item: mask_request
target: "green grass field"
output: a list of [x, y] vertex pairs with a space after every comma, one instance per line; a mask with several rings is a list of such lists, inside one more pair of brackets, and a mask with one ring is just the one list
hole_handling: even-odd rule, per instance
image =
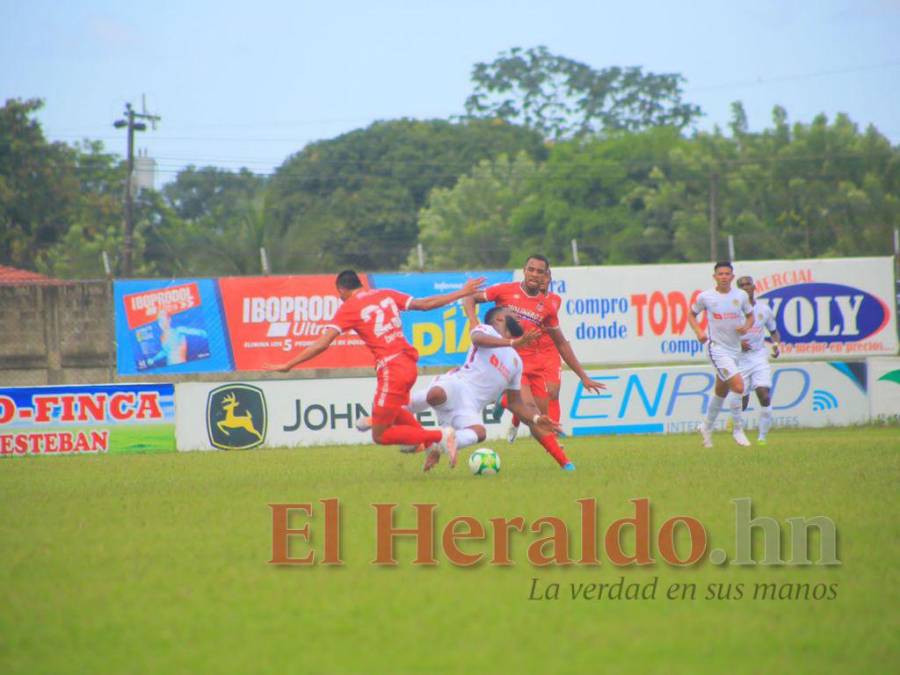
[[[499, 477], [471, 477], [464, 464], [451, 472], [444, 463], [428, 476], [420, 472], [421, 459], [374, 446], [236, 452], [11, 459], [0, 461], [0, 673], [118, 672], [388, 672], [694, 672], [890, 672], [900, 668], [897, 574], [900, 547], [896, 505], [900, 472], [900, 433], [896, 427], [774, 432], [768, 446], [740, 449], [721, 433], [713, 450], [702, 450], [695, 436], [568, 439], [566, 448], [579, 467], [576, 475], [563, 474], [534, 442], [494, 443], [504, 462]], [[707, 526], [710, 547], [735, 552], [733, 498], [752, 497], [757, 517], [829, 516], [837, 525], [841, 567], [739, 567], [703, 564], [679, 569], [660, 561], [649, 567], [613, 567], [602, 552], [600, 567], [535, 568], [527, 561], [526, 548], [539, 534], [513, 535], [514, 567], [454, 568], [438, 549], [439, 565], [429, 568], [412, 566], [414, 543], [400, 543], [397, 568], [371, 566], [375, 542], [373, 502], [396, 502], [398, 526], [414, 526], [413, 503], [437, 503], [437, 531], [453, 516], [499, 517], [556, 515], [566, 521], [575, 540], [580, 532], [576, 498], [597, 498], [601, 536], [614, 519], [633, 514], [632, 498], [652, 500], [652, 535], [670, 515], [690, 514]], [[271, 502], [314, 502], [313, 545], [321, 555], [323, 512], [318, 499], [341, 498], [343, 567], [277, 567], [269, 565], [272, 540]], [[656, 600], [571, 599], [571, 584], [616, 582], [623, 577], [626, 584], [657, 582]], [[835, 600], [753, 600], [752, 587], [761, 584], [836, 584]], [[706, 600], [710, 584], [745, 584], [743, 599]], [[697, 585], [697, 599], [667, 600], [664, 591], [673, 583]], [[559, 583], [559, 600], [528, 600], [534, 577], [540, 589]], [[492, 553], [489, 540], [463, 543], [462, 549]], [[296, 540], [292, 552], [302, 556], [308, 546]]]

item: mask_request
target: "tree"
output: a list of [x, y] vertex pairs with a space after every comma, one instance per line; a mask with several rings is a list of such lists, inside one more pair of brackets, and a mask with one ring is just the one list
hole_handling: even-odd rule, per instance
[[545, 154], [542, 138], [536, 132], [500, 122], [484, 121], [464, 122], [399, 120], [377, 123], [330, 140], [309, 145], [278, 168], [267, 193], [266, 218], [283, 244], [276, 253], [278, 269], [298, 272], [330, 270], [340, 265], [370, 270], [400, 268], [418, 237], [418, 215], [433, 187], [449, 187], [480, 160], [522, 151], [537, 159]]
[[0, 110], [0, 263], [33, 269], [36, 260], [59, 240], [68, 228], [68, 221], [79, 196], [79, 190], [73, 150], [64, 144], [47, 142], [39, 123], [32, 118], [44, 103], [38, 99], [22, 100], [10, 98]]
[[[428, 206], [419, 212], [419, 241], [425, 249], [429, 269], [501, 268], [518, 263], [518, 259], [511, 260], [512, 253], [519, 248], [515, 240], [511, 222], [512, 213], [534, 188], [534, 179], [538, 172], [538, 164], [522, 151], [512, 161], [504, 154], [493, 160], [483, 160], [470, 172], [460, 178], [452, 188], [435, 188], [431, 193]], [[412, 253], [407, 264], [408, 269], [418, 269], [417, 255]]]
[[524, 50], [518, 47], [502, 53], [492, 63], [476, 63], [471, 74], [476, 89], [465, 104], [467, 114], [474, 118], [494, 118], [536, 129], [547, 139], [579, 138], [615, 130], [637, 131], [654, 126], [673, 126], [681, 130], [702, 114], [700, 107], [682, 101], [683, 77], [677, 74], [645, 73], [641, 67], [612, 67], [596, 70], [586, 64], [549, 52], [545, 46]]
[[[66, 228], [59, 241], [36, 255], [36, 265], [40, 271], [56, 277], [90, 279], [103, 278], [105, 274], [102, 255], [105, 251], [114, 267], [122, 242], [122, 224], [124, 213], [122, 195], [127, 171], [124, 163], [115, 155], [104, 152], [103, 144], [98, 141], [85, 141], [73, 147], [74, 174], [78, 182], [78, 196], [65, 215]], [[140, 253], [141, 239], [136, 236], [136, 254]]]

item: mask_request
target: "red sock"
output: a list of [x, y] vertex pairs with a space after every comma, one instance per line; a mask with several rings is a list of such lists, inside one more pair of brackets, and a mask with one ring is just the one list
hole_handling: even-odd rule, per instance
[[518, 427], [520, 424], [520, 420], [517, 415], [513, 414], [513, 416], [511, 422], [513, 426]]
[[562, 468], [569, 460], [557, 441], [556, 437], [552, 434], [547, 434], [537, 440], [557, 462]]
[[382, 434], [380, 444], [387, 445], [417, 445], [420, 443], [428, 444], [441, 441], [443, 435], [441, 430], [426, 430], [421, 425], [417, 426], [407, 425], [394, 425], [385, 430]]
[[559, 423], [561, 416], [561, 407], [558, 399], [550, 399], [548, 405], [548, 414], [554, 422]]

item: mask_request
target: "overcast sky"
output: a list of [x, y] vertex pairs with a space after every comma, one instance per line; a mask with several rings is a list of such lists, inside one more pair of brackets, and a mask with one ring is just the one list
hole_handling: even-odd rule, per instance
[[784, 105], [792, 122], [810, 122], [816, 114], [845, 112], [862, 127], [872, 123], [895, 144], [900, 144], [900, 0], [754, 0], [680, 2], [650, 0], [634, 3], [579, 0], [513, 1], [486, 0], [272, 1], [155, 0], [151, 2], [0, 0], [0, 99], [41, 97], [46, 105], [39, 118], [49, 139], [73, 142], [85, 138], [102, 140], [110, 151], [125, 155], [125, 133], [111, 127], [129, 100], [139, 109], [144, 94], [148, 110], [163, 117], [156, 130], [139, 134], [138, 144], [159, 162], [158, 186], [189, 164], [241, 167], [266, 175], [309, 142], [333, 137], [381, 119], [444, 118], [463, 113], [473, 64], [490, 61], [512, 47], [546, 46], [550, 51], [596, 67], [640, 66], [651, 72], [678, 72], [686, 78], [685, 98], [705, 111], [700, 130], [728, 124], [731, 101], [743, 101], [753, 130], [769, 127], [773, 105]]

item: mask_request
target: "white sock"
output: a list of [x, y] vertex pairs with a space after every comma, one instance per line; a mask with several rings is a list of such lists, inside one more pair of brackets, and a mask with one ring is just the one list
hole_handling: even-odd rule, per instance
[[733, 422], [733, 430], [738, 431], [743, 428], [742, 409], [742, 400], [740, 395], [734, 394], [729, 400], [729, 406]]
[[428, 410], [430, 406], [428, 405], [427, 400], [428, 389], [424, 388], [411, 393], [410, 397], [410, 401], [408, 405], [409, 410], [414, 414], [420, 413]]
[[772, 425], [772, 407], [770, 405], [765, 407], [761, 407], [759, 426], [759, 438], [765, 438]]
[[467, 428], [462, 430], [457, 430], [456, 435], [457, 447], [460, 449], [474, 444], [478, 442], [478, 435], [474, 430]]
[[708, 408], [707, 416], [705, 421], [708, 428], [712, 428], [715, 421], [723, 405], [725, 398], [713, 395]]

